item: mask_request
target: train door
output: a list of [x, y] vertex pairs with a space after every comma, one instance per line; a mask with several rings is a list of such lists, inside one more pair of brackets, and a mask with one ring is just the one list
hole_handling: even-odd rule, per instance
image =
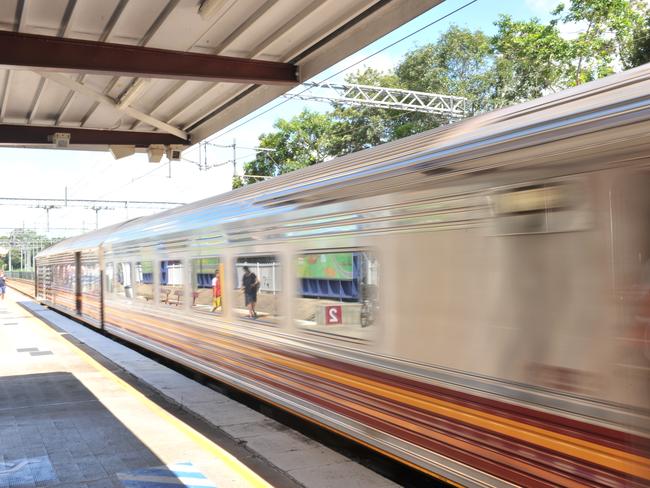
[[104, 251], [103, 246], [100, 245], [98, 252], [99, 280], [99, 315], [100, 327], [103, 331], [105, 328], [105, 282], [104, 284], [105, 274], [104, 270], [105, 268]]
[[37, 291], [37, 298], [47, 301], [52, 302], [52, 266], [40, 260], [37, 263], [37, 273], [38, 277], [37, 284], [38, 288]]
[[642, 408], [647, 412], [650, 406], [650, 194], [648, 190], [650, 183], [650, 171], [643, 169], [626, 170], [616, 174], [612, 181], [610, 193], [612, 239], [613, 285], [618, 306], [617, 323], [613, 325], [612, 338], [616, 348], [616, 355], [611, 364], [611, 385], [614, 390], [613, 397], [618, 402]]
[[494, 218], [491, 233], [494, 238], [494, 258], [498, 264], [489, 316], [500, 325], [498, 331], [500, 341], [492, 344], [496, 372], [498, 376], [572, 394], [594, 395], [598, 391], [592, 379], [597, 368], [588, 354], [583, 352], [591, 337], [606, 326], [607, 303], [601, 298], [607, 286], [607, 268], [601, 264], [607, 256], [606, 242], [594, 221], [593, 197], [597, 189], [594, 177], [570, 176], [533, 179], [498, 189], [490, 198]]
[[77, 315], [82, 315], [82, 300], [81, 277], [81, 252], [77, 251], [75, 254], [75, 310]]

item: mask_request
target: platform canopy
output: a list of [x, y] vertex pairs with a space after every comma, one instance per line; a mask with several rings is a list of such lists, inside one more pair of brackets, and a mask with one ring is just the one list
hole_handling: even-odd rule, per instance
[[0, 5], [0, 145], [24, 147], [63, 147], [83, 149], [112, 149], [115, 156], [128, 155], [132, 150], [181, 148], [199, 142], [441, 2], [443, 0], [1, 0]]

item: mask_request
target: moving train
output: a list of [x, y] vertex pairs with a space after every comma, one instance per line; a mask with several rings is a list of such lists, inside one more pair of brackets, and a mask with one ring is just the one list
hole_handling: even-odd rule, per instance
[[[346, 156], [152, 216], [139, 218], [60, 242], [37, 256], [36, 296], [42, 303], [317, 423], [438, 478], [460, 486], [647, 486], [650, 482], [650, 92], [650, 64], [533, 101], [500, 110]], [[245, 266], [260, 280], [255, 316], [251, 317], [241, 289]], [[218, 274], [222, 302], [214, 303], [212, 279]]]

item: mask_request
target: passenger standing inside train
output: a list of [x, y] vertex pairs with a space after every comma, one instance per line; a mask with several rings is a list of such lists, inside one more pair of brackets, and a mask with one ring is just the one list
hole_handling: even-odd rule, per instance
[[5, 276], [4, 271], [0, 271], [0, 295], [2, 300], [6, 299], [5, 298], [6, 286], [6, 280]]
[[221, 307], [221, 285], [220, 280], [219, 269], [215, 269], [215, 275], [212, 280], [213, 299], [212, 303], [213, 307], [211, 311], [214, 312]]
[[242, 286], [244, 290], [245, 298], [245, 304], [247, 305], [249, 313], [249, 318], [257, 318], [257, 314], [255, 310], [255, 304], [256, 306], [258, 288], [260, 283], [256, 275], [250, 271], [248, 266], [243, 266], [244, 274], [242, 280]]

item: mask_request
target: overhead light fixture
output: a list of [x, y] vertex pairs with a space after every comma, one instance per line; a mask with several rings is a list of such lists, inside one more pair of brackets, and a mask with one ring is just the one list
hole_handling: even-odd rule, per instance
[[56, 147], [61, 148], [67, 148], [69, 145], [71, 136], [70, 133], [57, 132], [48, 137], [48, 141], [53, 143]]
[[109, 150], [115, 159], [119, 159], [133, 155], [135, 152], [135, 145], [110, 145]]
[[200, 5], [198, 12], [202, 19], [206, 20], [220, 12], [229, 4], [232, 4], [232, 0], [203, 0]]
[[165, 152], [165, 149], [164, 145], [149, 145], [147, 152], [149, 159], [149, 163], [159, 163], [161, 160]]

